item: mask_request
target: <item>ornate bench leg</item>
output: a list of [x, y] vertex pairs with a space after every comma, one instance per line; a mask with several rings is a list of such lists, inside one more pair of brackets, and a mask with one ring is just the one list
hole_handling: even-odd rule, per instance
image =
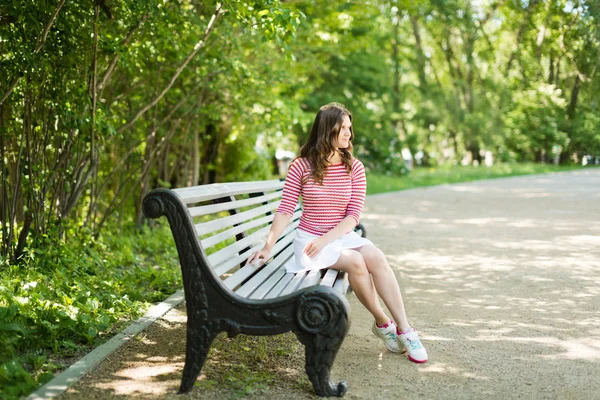
[[340, 397], [346, 393], [349, 385], [344, 381], [340, 381], [337, 385], [330, 381], [330, 371], [338, 351], [341, 346], [349, 327], [347, 308], [344, 298], [319, 290], [302, 295], [298, 306], [296, 317], [299, 329], [295, 332], [300, 342], [305, 344], [306, 372], [317, 395], [327, 397], [335, 396]]
[[213, 341], [218, 332], [211, 331], [206, 325], [200, 326], [192, 324], [188, 324], [187, 329], [187, 343], [185, 364], [180, 389], [180, 393], [184, 393], [188, 392], [192, 389], [205, 361]]
[[340, 397], [344, 395], [348, 388], [347, 382], [342, 380], [336, 386], [330, 379], [330, 371], [338, 350], [342, 343], [344, 335], [336, 337], [328, 337], [317, 334], [297, 333], [299, 339], [305, 346], [305, 352], [306, 362], [305, 369], [315, 391], [318, 396], [329, 397], [333, 396]]

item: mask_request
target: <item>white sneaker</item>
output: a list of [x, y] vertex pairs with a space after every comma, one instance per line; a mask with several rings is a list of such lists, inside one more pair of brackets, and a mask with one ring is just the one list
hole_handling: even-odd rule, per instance
[[374, 335], [383, 340], [384, 345], [388, 350], [392, 352], [399, 353], [402, 351], [398, 342], [398, 338], [396, 329], [396, 325], [391, 321], [385, 328], [381, 328], [377, 327], [375, 323], [373, 324], [372, 331]]
[[416, 363], [423, 363], [427, 362], [428, 358], [427, 352], [423, 346], [415, 329], [412, 328], [407, 331], [399, 335], [398, 334], [398, 339], [407, 351], [408, 353], [408, 358], [412, 361]]

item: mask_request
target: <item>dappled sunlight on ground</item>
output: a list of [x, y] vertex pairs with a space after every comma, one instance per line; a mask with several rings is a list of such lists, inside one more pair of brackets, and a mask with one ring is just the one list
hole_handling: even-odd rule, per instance
[[111, 390], [115, 395], [138, 396], [151, 394], [158, 395], [167, 393], [165, 385], [152, 385], [157, 380], [163, 381], [170, 380], [171, 386], [177, 387], [180, 381], [179, 376], [183, 367], [183, 363], [174, 363], [164, 359], [161, 364], [151, 366], [147, 365], [141, 365], [137, 367], [127, 368], [119, 371], [114, 375], [124, 379], [94, 384], [91, 386], [100, 389]]
[[[349, 295], [352, 325], [334, 364], [332, 375], [334, 380], [345, 379], [351, 386], [346, 398], [359, 399], [437, 398], [494, 399], [518, 398], [537, 399], [592, 399], [600, 393], [600, 216], [600, 175], [600, 170], [538, 177], [513, 178], [442, 186], [368, 197], [362, 220], [372, 241], [383, 250], [400, 283], [410, 322], [417, 330], [429, 354], [429, 362], [422, 364], [411, 363], [406, 356], [385, 351], [382, 344], [371, 332], [373, 319], [353, 294]], [[89, 381], [84, 391], [76, 387], [71, 392], [81, 391], [78, 399], [123, 398], [176, 399], [185, 353], [185, 309], [181, 307], [132, 342], [118, 359], [104, 363], [101, 376]], [[296, 360], [286, 366], [280, 359], [281, 369], [278, 379], [290, 375], [297, 384], [282, 389], [272, 386], [250, 398], [295, 400], [313, 398], [300, 361]], [[190, 398], [222, 398], [203, 374]], [[215, 352], [214, 357], [229, 360], [228, 355]]]
[[77, 385], [59, 398], [97, 399], [110, 398], [118, 398], [163, 399], [170, 396], [176, 396], [179, 387], [185, 359], [185, 327], [186, 315], [183, 306], [173, 310], [155, 322], [150, 329], [141, 333], [119, 350], [118, 355], [110, 356], [98, 370], [94, 371], [89, 378], [84, 378], [83, 384], [84, 390]]
[[[595, 377], [600, 376], [600, 203], [600, 172], [589, 174], [569, 174], [533, 179], [509, 179], [447, 186], [400, 193], [393, 203], [398, 212], [393, 213], [382, 195], [368, 201], [367, 213], [378, 228], [368, 230], [370, 239], [382, 248], [399, 279], [410, 318], [420, 331], [430, 355], [430, 362], [417, 371], [453, 376], [473, 375], [461, 393], [472, 393], [466, 397], [499, 396], [512, 386], [528, 399], [528, 391], [543, 388], [556, 397], [588, 398], [600, 388]], [[490, 388], [476, 387], [478, 377], [491, 378]], [[449, 379], [444, 382], [450, 387], [455, 383]]]
[[432, 362], [420, 369], [420, 373], [427, 373], [448, 374], [462, 376], [470, 379], [487, 380], [491, 378], [487, 376], [481, 376], [475, 373], [467, 372], [456, 367], [451, 365], [437, 362]]

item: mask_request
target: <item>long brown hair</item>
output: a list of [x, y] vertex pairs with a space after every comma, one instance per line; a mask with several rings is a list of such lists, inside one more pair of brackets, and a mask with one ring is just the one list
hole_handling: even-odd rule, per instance
[[[307, 141], [300, 149], [299, 158], [305, 158], [309, 162], [311, 169], [310, 174], [317, 183], [322, 184], [328, 164], [328, 157], [335, 152], [338, 139], [345, 115], [352, 121], [352, 115], [344, 106], [338, 103], [330, 103], [321, 107], [317, 114]], [[348, 148], [338, 148], [342, 161], [348, 173], [351, 173], [353, 156], [352, 151], [352, 141], [354, 137], [353, 128], [350, 128], [351, 135]]]

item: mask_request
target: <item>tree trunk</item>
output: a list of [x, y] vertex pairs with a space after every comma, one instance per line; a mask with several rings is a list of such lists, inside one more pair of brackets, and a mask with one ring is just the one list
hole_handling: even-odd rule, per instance
[[554, 83], [554, 57], [552, 53], [550, 54], [549, 65], [549, 72], [547, 81], [549, 85]]
[[578, 95], [580, 87], [580, 77], [579, 73], [577, 73], [574, 85], [572, 89], [571, 94], [569, 105], [567, 111], [567, 115], [570, 120], [571, 120], [575, 117], [575, 113], [578, 99]]
[[422, 94], [426, 91], [427, 83], [425, 69], [425, 57], [422, 45], [417, 18], [411, 14], [410, 19], [415, 39], [416, 46], [417, 66], [419, 81], [419, 87]]
[[399, 31], [400, 15], [396, 14], [393, 18], [393, 29], [392, 48], [394, 68], [393, 95], [393, 111], [395, 115], [392, 119], [392, 122], [396, 133], [404, 142], [405, 138], [401, 137], [402, 133], [400, 131], [400, 120], [399, 116], [401, 111], [400, 106], [401, 102], [400, 87], [400, 61], [398, 44], [399, 38]]
[[0, 254], [4, 257], [8, 255], [5, 241], [8, 236], [8, 193], [7, 189], [8, 180], [6, 175], [7, 169], [5, 165], [5, 138], [4, 131], [5, 133], [4, 114], [4, 105], [0, 105], [0, 128], [3, 134], [0, 135], [0, 220], [2, 239], [0, 246]]
[[533, 11], [535, 6], [539, 0], [531, 0], [528, 5], [526, 10], [526, 14], [521, 23], [517, 36], [516, 43], [516, 47], [509, 59], [507, 63], [505, 71], [504, 76], [507, 77], [510, 71], [513, 62], [517, 56], [519, 52], [520, 45], [522, 41], [527, 28], [531, 18], [531, 15]]
[[474, 70], [475, 68], [473, 55], [474, 43], [474, 39], [469, 33], [465, 41], [465, 51], [467, 60], [466, 83], [466, 99], [465, 97], [467, 108], [471, 114], [474, 112], [474, 103], [473, 88]]
[[543, 43], [545, 39], [546, 29], [546, 25], [548, 24], [548, 20], [550, 15], [550, 8], [551, 2], [547, 0], [545, 10], [546, 12], [546, 16], [543, 23], [540, 28], [536, 42], [536, 57], [538, 65], [539, 65], [537, 74], [538, 78], [542, 77], [543, 72], [543, 68], [541, 67], [541, 63]]
[[205, 135], [208, 140], [205, 150], [203, 163], [204, 168], [203, 175], [203, 184], [215, 183], [216, 173], [216, 168], [215, 163], [218, 155], [219, 145], [218, 131], [216, 126], [212, 122], [207, 125]]
[[193, 135], [193, 151], [192, 153], [193, 159], [191, 175], [192, 176], [191, 183], [191, 187], [199, 184], [200, 157], [199, 133], [198, 129], [195, 125]]
[[97, 97], [97, 61], [98, 39], [98, 27], [99, 7], [97, 4], [94, 8], [93, 37], [92, 61], [91, 70], [91, 76], [89, 88], [91, 104], [91, 118], [90, 141], [90, 158], [95, 166], [92, 173], [92, 180], [90, 190], [90, 208], [85, 223], [86, 227], [90, 224], [92, 230], [94, 229], [96, 214], [96, 208], [98, 200], [98, 166], [96, 154], [96, 142], [95, 137], [96, 133], [95, 129], [96, 121]]
[[466, 148], [471, 154], [473, 161], [477, 161], [478, 165], [481, 165], [482, 161], [482, 158], [480, 154], [480, 148], [478, 143], [474, 141], [472, 141], [467, 143]]
[[[141, 176], [140, 189], [139, 194], [137, 198], [135, 210], [136, 210], [135, 223], [137, 226], [141, 226], [143, 221], [143, 214], [142, 205], [143, 199], [149, 190], [149, 174], [147, 173]], [[152, 131], [150, 138], [146, 143], [144, 158], [144, 168], [145, 170], [149, 169], [149, 164], [153, 163], [153, 152], [154, 146], [156, 139], [156, 107], [155, 109], [154, 122], [151, 127]]]

